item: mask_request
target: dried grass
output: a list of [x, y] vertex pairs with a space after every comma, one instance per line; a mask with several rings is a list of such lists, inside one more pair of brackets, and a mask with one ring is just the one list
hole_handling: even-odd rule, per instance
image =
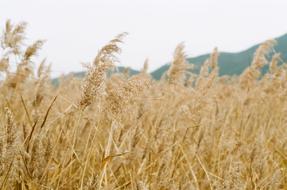
[[[123, 35], [118, 36], [101, 49], [93, 62], [88, 68], [88, 73], [82, 82], [72, 77], [65, 79], [56, 88], [50, 84], [49, 67], [42, 63], [38, 69], [38, 74], [34, 77], [31, 59], [42, 45], [42, 40], [28, 47], [23, 45], [25, 24], [13, 25], [8, 21], [1, 39], [2, 55], [0, 63], [0, 72], [4, 79], [0, 83], [0, 189], [137, 189], [141, 190], [156, 189], [287, 189], [287, 119], [287, 73], [286, 66], [279, 65], [280, 57], [276, 53], [270, 63], [270, 72], [260, 78], [260, 68], [269, 63], [267, 55], [274, 45], [274, 41], [267, 41], [258, 49], [250, 66], [242, 75], [235, 78], [218, 76], [218, 53], [217, 48], [203, 66], [199, 75], [190, 77], [190, 69], [185, 59], [184, 48], [182, 44], [177, 47], [171, 67], [162, 81], [154, 81], [147, 72], [147, 61], [139, 75], [129, 76], [124, 73], [107, 77], [108, 70], [114, 67], [117, 61], [115, 55], [120, 52], [119, 44], [122, 40]], [[11, 70], [10, 56], [20, 57], [16, 73]]]

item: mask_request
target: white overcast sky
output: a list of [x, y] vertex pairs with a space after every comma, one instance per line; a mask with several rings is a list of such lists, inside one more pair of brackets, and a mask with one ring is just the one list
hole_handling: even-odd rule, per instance
[[264, 40], [282, 35], [287, 33], [287, 0], [44, 0], [0, 0], [0, 26], [2, 30], [6, 19], [11, 19], [14, 23], [25, 21], [29, 24], [27, 34], [29, 40], [46, 39], [47, 41], [40, 55], [47, 58], [52, 64], [53, 76], [72, 71], [78, 71], [82, 70], [81, 62], [87, 62], [93, 60], [100, 47], [119, 33], [127, 32], [130, 34], [124, 39], [125, 43], [121, 45], [122, 53], [119, 57], [120, 61], [119, 65], [139, 69], [143, 64], [145, 58], [149, 58], [151, 71], [172, 59], [173, 51], [178, 43], [185, 42], [187, 56], [194, 56], [209, 52], [216, 46], [222, 51], [239, 51]]

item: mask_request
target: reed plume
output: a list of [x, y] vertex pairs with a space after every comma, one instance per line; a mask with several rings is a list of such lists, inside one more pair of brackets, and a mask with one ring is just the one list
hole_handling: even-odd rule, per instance
[[170, 84], [183, 84], [186, 76], [186, 71], [189, 67], [189, 66], [186, 61], [186, 57], [184, 51], [184, 44], [182, 43], [176, 47], [174, 54], [174, 59], [168, 71], [167, 72], [168, 80]]
[[79, 107], [82, 109], [86, 108], [89, 105], [93, 102], [95, 98], [100, 98], [105, 92], [105, 86], [106, 72], [110, 69], [114, 67], [114, 62], [116, 61], [116, 57], [115, 55], [116, 53], [120, 53], [120, 49], [118, 45], [120, 43], [122, 43], [122, 38], [127, 34], [125, 33], [124, 33], [117, 36], [101, 49], [91, 65], [87, 68], [89, 69], [87, 75], [84, 80], [83, 85], [83, 92], [81, 100], [79, 102]]

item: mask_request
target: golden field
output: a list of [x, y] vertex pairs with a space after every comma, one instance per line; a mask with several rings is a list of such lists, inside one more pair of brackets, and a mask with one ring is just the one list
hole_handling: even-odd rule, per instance
[[[268, 40], [258, 48], [250, 65], [240, 76], [218, 76], [218, 53], [216, 49], [202, 67], [198, 75], [192, 73], [191, 65], [187, 63], [182, 43], [175, 49], [174, 58], [168, 71], [159, 81], [153, 80], [147, 71], [148, 61], [139, 74], [130, 76], [128, 72], [118, 73], [107, 76], [108, 71], [115, 68], [121, 43], [125, 34], [119, 35], [105, 45], [87, 67], [87, 74], [83, 80], [70, 76], [61, 78], [58, 86], [52, 85], [50, 77], [50, 66], [45, 64], [45, 59], [36, 69], [32, 60], [44, 42], [37, 41], [31, 45], [24, 46], [26, 23], [12, 24], [7, 20], [1, 40], [0, 74], [1, 78], [0, 85], [0, 189], [97, 189], [168, 190], [180, 189], [184, 190], [201, 189], [287, 189], [287, 67], [283, 64], [279, 66], [280, 54], [275, 54], [270, 60], [267, 56], [276, 42]], [[261, 68], [268, 63], [269, 71], [264, 76], [260, 72]], [[10, 68], [13, 64], [17, 65], [15, 71]]]

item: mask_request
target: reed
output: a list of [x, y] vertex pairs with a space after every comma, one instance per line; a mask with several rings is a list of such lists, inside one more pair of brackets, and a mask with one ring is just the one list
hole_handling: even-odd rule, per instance
[[[270, 61], [268, 55], [275, 42], [271, 40], [263, 43], [255, 53], [253, 62], [242, 75], [234, 77], [218, 76], [218, 58], [219, 54], [216, 48], [203, 65], [199, 74], [195, 75], [186, 60], [183, 43], [176, 48], [170, 69], [160, 81], [153, 80], [148, 72], [148, 61], [146, 61], [141, 72], [131, 77], [128, 73], [114, 73], [110, 71], [117, 65], [116, 55], [121, 52], [119, 46], [125, 34], [117, 36], [101, 49], [96, 57], [87, 68], [87, 73], [83, 81], [73, 77], [63, 78], [57, 87], [51, 84], [50, 67], [43, 62], [39, 64], [32, 64], [34, 55], [39, 57], [38, 53], [44, 41], [37, 41], [32, 45], [24, 46], [26, 23], [14, 24], [7, 20], [1, 40], [0, 74], [3, 79], [0, 83], [0, 189], [137, 189], [141, 190], [158, 189], [287, 189], [287, 132], [286, 128], [287, 106], [287, 68], [281, 61], [279, 54], [275, 54]], [[266, 75], [261, 75], [260, 70], [267, 63], [271, 67]], [[11, 69], [13, 64], [17, 64], [16, 70]], [[17, 56], [16, 62], [12, 61]]]

